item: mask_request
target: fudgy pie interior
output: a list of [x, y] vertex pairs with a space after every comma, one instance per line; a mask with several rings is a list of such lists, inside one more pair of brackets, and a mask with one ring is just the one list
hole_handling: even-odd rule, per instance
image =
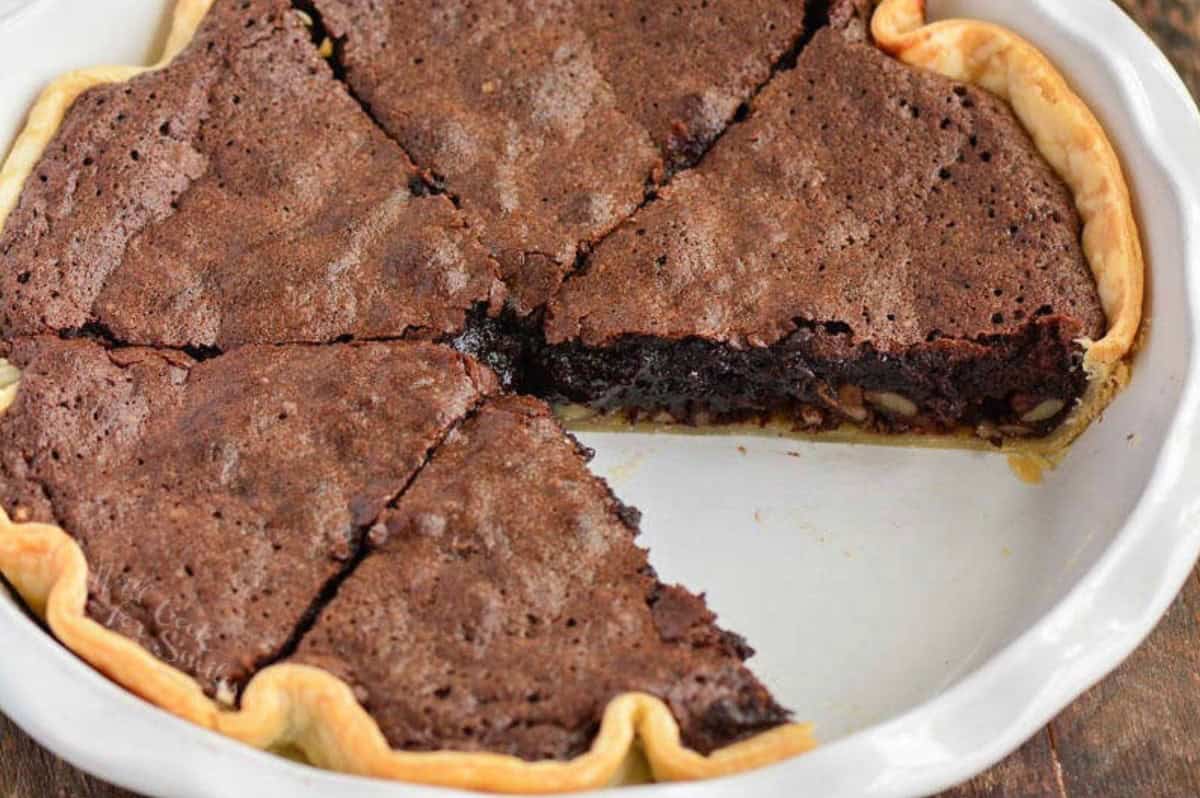
[[[655, 775], [674, 779], [738, 771], [807, 749], [810, 739], [744, 665], [751, 648], [720, 626], [700, 595], [660, 582], [635, 540], [639, 516], [586, 469], [590, 454], [558, 425], [549, 403], [687, 424], [776, 419], [798, 430], [963, 435], [998, 445], [1053, 436], [1097, 383], [1087, 350], [1111, 325], [1078, 197], [1000, 96], [886, 56], [871, 37], [866, 0], [506, 1], [180, 0], [175, 31], [188, 41], [166, 65], [141, 73], [75, 73], [47, 90], [3, 174], [21, 190], [0, 193], [0, 400], [0, 506], [0, 571], [47, 610], [51, 629], [115, 680], [186, 717], [262, 747], [299, 747], [315, 762], [358, 772], [489, 789], [596, 787], [615, 777], [637, 730]], [[79, 551], [89, 580], [74, 609], [54, 604], [46, 579]], [[575, 768], [519, 771], [507, 759], [411, 760], [411, 751], [493, 752]]]

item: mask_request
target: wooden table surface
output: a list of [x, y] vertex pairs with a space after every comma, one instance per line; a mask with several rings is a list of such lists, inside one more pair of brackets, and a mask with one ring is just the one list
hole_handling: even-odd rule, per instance
[[[1200, 569], [1196, 570], [1152, 637], [1116, 672], [1078, 700], [1021, 749], [992, 770], [939, 798], [1141, 798], [1197, 798], [1200, 794]], [[136, 798], [133, 794], [102, 783], [74, 769], [35, 744], [5, 718], [0, 715], [0, 798]], [[1200, 0], [1117, 0], [1169, 55], [1196, 96], [1200, 98]]]

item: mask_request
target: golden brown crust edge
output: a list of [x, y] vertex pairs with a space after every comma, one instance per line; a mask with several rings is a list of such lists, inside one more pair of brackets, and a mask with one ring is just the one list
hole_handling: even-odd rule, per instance
[[810, 750], [814, 745], [809, 726], [794, 724], [782, 726], [703, 756], [682, 746], [677, 723], [662, 700], [643, 693], [625, 693], [610, 702], [590, 751], [570, 761], [527, 762], [510, 756], [484, 753], [394, 751], [346, 683], [320, 668], [291, 664], [273, 665], [257, 674], [243, 693], [240, 710], [225, 709], [206, 696], [196, 681], [160, 660], [133, 641], [103, 627], [86, 615], [88, 566], [80, 546], [57, 525], [13, 522], [0, 510], [0, 571], [66, 646], [117, 683], [178, 716], [262, 750], [300, 750], [312, 764], [348, 773], [458, 788], [511, 793], [555, 793], [597, 788], [622, 782], [639, 739], [654, 778], [663, 781], [691, 780], [729, 775], [770, 764]]
[[[157, 658], [139, 644], [100, 625], [86, 615], [88, 566], [81, 548], [65, 531], [51, 524], [14, 522], [0, 509], [0, 571], [66, 647], [123, 687], [177, 716], [263, 750], [299, 750], [312, 764], [353, 774], [441, 786], [504, 793], [558, 793], [612, 786], [637, 775], [638, 741], [655, 780], [682, 781], [731, 775], [790, 758], [816, 746], [809, 725], [787, 724], [704, 756], [683, 746], [675, 719], [662, 701], [644, 693], [627, 693], [610, 701], [590, 751], [570, 761], [529, 762], [513, 757], [488, 753], [392, 751], [380, 729], [343, 681], [319, 668], [290, 664], [274, 665], [257, 674], [244, 691], [240, 710], [228, 710], [209, 698], [194, 679]], [[152, 66], [109, 66], [75, 71], [58, 78], [39, 95], [0, 172], [0, 229], [18, 201], [22, 189], [76, 98], [94, 85], [131, 79], [141, 73], [165, 66], [188, 44], [214, 0], [178, 0], [161, 59]], [[7, 409], [19, 389], [19, 372], [0, 363], [0, 413]]]
[[1072, 191], [1083, 223], [1083, 248], [1098, 287], [1100, 300], [1108, 321], [1107, 335], [1097, 341], [1083, 341], [1089, 384], [1084, 396], [1059, 428], [1046, 439], [1005, 441], [1004, 451], [1035, 463], [1055, 464], [1066, 448], [1103, 410], [1129, 378], [1129, 358], [1137, 340], [1142, 319], [1145, 268], [1132, 201], [1118, 157], [1101, 124], [1082, 99], [1073, 92], [1064, 77], [1037, 48], [1006, 28], [978, 21], [957, 19], [926, 24], [925, 0], [881, 0], [871, 21], [872, 33], [877, 46], [907, 64], [929, 69], [951, 78], [981, 86], [1007, 101], [1043, 156]]

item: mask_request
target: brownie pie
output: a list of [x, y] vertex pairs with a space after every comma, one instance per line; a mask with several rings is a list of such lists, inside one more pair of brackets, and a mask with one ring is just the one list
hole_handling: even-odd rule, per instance
[[961, 19], [925, 26], [922, 0], [178, 0], [161, 60], [151, 66], [81, 69], [45, 89], [0, 171], [0, 574], [65, 646], [119, 684], [176, 715], [247, 744], [350, 773], [456, 788], [531, 794], [732, 775], [805, 752], [814, 737], [748, 668], [749, 644], [719, 625], [700, 588], [661, 583], [637, 539], [640, 517], [587, 468], [591, 456], [558, 419], [710, 425], [734, 422], [854, 439], [906, 436], [1009, 453], [1024, 472], [1053, 465], [1125, 383], [1140, 322], [1144, 270], [1132, 205], [1114, 149], [1091, 113], [1042, 54], [1006, 30]]

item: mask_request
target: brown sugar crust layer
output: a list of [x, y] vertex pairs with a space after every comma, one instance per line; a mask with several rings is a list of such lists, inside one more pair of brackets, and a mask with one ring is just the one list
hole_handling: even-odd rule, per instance
[[598, 241], [642, 203], [648, 180], [655, 183], [665, 166], [682, 166], [704, 151], [769, 74], [773, 63], [798, 40], [804, 28], [804, 2], [660, 2], [653, 0], [570, 3], [453, 2], [445, 5], [371, 3], [366, 0], [316, 0], [314, 5], [337, 42], [349, 85], [386, 130], [456, 198], [500, 264], [516, 311], [524, 315], [545, 303], [575, 262], [578, 249]]
[[89, 616], [195, 677], [210, 695], [232, 695], [263, 664], [277, 656], [323, 586], [342, 569], [383, 507], [404, 487], [445, 432], [495, 387], [492, 375], [446, 347], [404, 343], [301, 347], [247, 346], [202, 363], [175, 352], [132, 348], [108, 350], [93, 342], [45, 337], [13, 341], [6, 356], [22, 373], [18, 394], [0, 423], [0, 504], [14, 518], [56, 524], [71, 532], [86, 555], [92, 574], [87, 606]]
[[340, 588], [300, 647], [294, 661], [322, 667], [351, 684], [394, 748], [405, 750], [483, 750], [510, 754], [529, 760], [568, 759], [587, 751], [606, 705], [620, 694], [637, 691], [659, 696], [672, 708], [686, 746], [704, 754], [785, 722], [787, 715], [741, 662], [752, 653], [741, 639], [717, 627], [702, 598], [657, 580], [644, 550], [635, 545], [637, 513], [621, 505], [586, 466], [590, 455], [563, 433], [546, 406], [530, 398], [506, 398], [490, 402], [450, 434], [398, 504], [383, 515], [376, 533], [386, 538]]
[[[446, 334], [459, 330], [468, 308], [502, 300], [496, 268], [446, 197], [423, 196], [419, 176], [405, 154], [364, 114], [320, 58], [299, 15], [281, 0], [218, 4], [170, 65], [135, 75], [135, 70], [100, 70], [68, 76], [48, 89], [4, 174], [7, 188], [37, 150], [31, 136], [55, 130], [0, 233], [0, 322], [6, 335], [28, 335], [100, 325], [125, 342], [151, 345], [224, 347], [244, 343]], [[182, 19], [192, 21], [194, 4], [185, 4]]]

